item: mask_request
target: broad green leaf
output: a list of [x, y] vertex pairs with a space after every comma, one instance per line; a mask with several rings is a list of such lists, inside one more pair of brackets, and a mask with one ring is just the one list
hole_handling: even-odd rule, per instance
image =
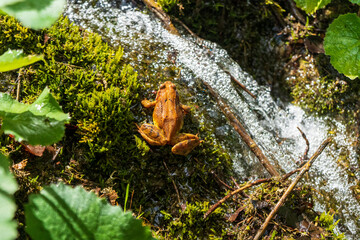
[[0, 8], [4, 6], [20, 2], [25, 1], [23, 0], [1, 0], [0, 3]]
[[67, 0], [24, 0], [24, 1], [6, 5], [0, 8], [8, 14], [16, 18], [21, 21], [24, 26], [38, 30], [43, 28], [50, 27], [60, 16], [63, 10]]
[[9, 161], [5, 156], [0, 153], [0, 212], [0, 227], [1, 239], [6, 240], [11, 240], [16, 238], [17, 234], [17, 224], [13, 219], [16, 207], [14, 200], [12, 196], [17, 189], [17, 185], [16, 181], [9, 168]]
[[332, 1], [330, 0], [294, 0], [297, 6], [298, 7], [305, 11], [307, 14], [311, 14], [320, 9], [324, 7], [329, 3]]
[[35, 55], [23, 56], [23, 51], [21, 50], [10, 50], [10, 49], [2, 55], [0, 57], [0, 72], [3, 72], [12, 70], [16, 69], [29, 65], [38, 61], [43, 60], [43, 55]]
[[12, 99], [10, 95], [4, 93], [0, 93], [0, 118], [2, 118], [2, 129], [5, 133], [14, 135], [17, 141], [26, 141], [32, 145], [49, 145], [54, 143], [60, 141], [64, 134], [65, 129], [64, 125], [69, 119], [69, 115], [64, 113], [54, 98], [50, 93], [48, 88], [45, 88], [36, 101], [30, 105], [20, 103], [16, 100]]
[[351, 3], [352, 1], [352, 3], [360, 5], [360, 0], [350, 0]]
[[346, 14], [340, 16], [331, 23], [327, 30], [326, 35], [324, 41], [324, 45], [325, 53], [330, 56], [330, 60], [332, 65], [341, 73], [345, 74], [349, 78], [353, 79], [360, 76], [360, 18], [355, 15], [357, 14]]
[[75, 239], [89, 239], [106, 240], [110, 239], [125, 240], [153, 240], [150, 229], [142, 226], [141, 220], [135, 219], [130, 212], [124, 212], [119, 206], [112, 206], [103, 199], [98, 198], [94, 193], [87, 192], [79, 186], [75, 188], [70, 187], [63, 184], [46, 186], [39, 194], [34, 194], [29, 197], [29, 202], [25, 207], [25, 211], [26, 231], [33, 240], [44, 239], [50, 240]]

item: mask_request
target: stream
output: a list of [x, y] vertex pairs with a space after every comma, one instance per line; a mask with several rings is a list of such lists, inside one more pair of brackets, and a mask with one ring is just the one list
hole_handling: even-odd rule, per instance
[[[303, 154], [306, 146], [305, 142], [297, 128], [298, 127], [305, 133], [310, 143], [309, 157], [314, 153], [323, 140], [332, 135], [333, 143], [327, 147], [310, 169], [308, 181], [316, 189], [318, 198], [315, 207], [316, 212], [328, 211], [330, 207], [338, 210], [337, 218], [342, 219], [341, 229], [349, 239], [360, 239], [360, 204], [355, 198], [350, 187], [355, 184], [344, 168], [337, 165], [337, 160], [346, 152], [350, 166], [358, 169], [357, 155], [353, 144], [357, 139], [354, 133], [347, 132], [344, 124], [328, 117], [316, 117], [308, 115], [300, 108], [291, 104], [281, 103], [271, 97], [269, 87], [261, 86], [234, 61], [230, 57], [226, 51], [214, 43], [205, 41], [200, 44], [188, 33], [183, 32], [181, 37], [173, 35], [163, 28], [161, 22], [149, 13], [140, 10], [132, 4], [125, 1], [107, 0], [90, 1], [70, 0], [64, 14], [72, 21], [84, 28], [99, 33], [115, 47], [122, 45], [125, 57], [133, 51], [138, 53], [138, 61], [142, 60], [151, 46], [162, 46], [155, 49], [158, 53], [158, 61], [151, 63], [155, 69], [167, 67], [169, 53], [176, 53], [176, 64], [181, 70], [181, 76], [178, 80], [178, 84], [189, 87], [194, 95], [190, 100], [199, 105], [199, 111], [203, 114], [192, 113], [199, 116], [200, 121], [210, 121], [215, 130], [214, 135], [218, 138], [225, 150], [229, 152], [238, 173], [245, 178], [255, 178], [268, 176], [253, 154], [242, 141], [239, 136], [225, 120], [216, 105], [200, 86], [203, 80], [211, 85], [214, 90], [230, 105], [253, 139], [262, 149], [273, 165], [281, 167], [286, 173], [298, 167], [295, 163]], [[256, 100], [233, 84], [226, 70], [257, 96]], [[359, 173], [354, 177], [359, 179]]]

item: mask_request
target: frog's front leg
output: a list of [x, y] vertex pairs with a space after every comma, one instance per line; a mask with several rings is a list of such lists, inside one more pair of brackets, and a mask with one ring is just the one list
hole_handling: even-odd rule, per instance
[[181, 108], [185, 113], [186, 114], [190, 112], [191, 108], [190, 106], [185, 105], [181, 104], [180, 106]]
[[151, 145], [158, 146], [162, 146], [166, 145], [167, 141], [162, 130], [154, 125], [145, 123], [139, 127], [137, 124], [138, 130], [138, 131], [145, 140]]
[[201, 141], [200, 140], [198, 136], [193, 134], [188, 134], [182, 133], [172, 140], [170, 144], [175, 146], [172, 147], [172, 151], [174, 154], [186, 156], [187, 155], [197, 146], [199, 145]]

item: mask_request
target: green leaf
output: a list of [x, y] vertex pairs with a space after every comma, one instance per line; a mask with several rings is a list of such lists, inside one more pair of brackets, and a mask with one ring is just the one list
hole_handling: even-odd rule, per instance
[[327, 30], [326, 35], [324, 41], [324, 45], [325, 53], [331, 57], [330, 60], [331, 64], [341, 73], [345, 74], [349, 78], [353, 79], [360, 76], [360, 18], [355, 15], [357, 14], [346, 14], [340, 16], [331, 23]]
[[4, 6], [20, 2], [25, 1], [23, 0], [1, 0], [0, 4], [0, 8]]
[[297, 6], [298, 7], [305, 11], [307, 14], [311, 14], [320, 9], [324, 7], [329, 3], [332, 1], [330, 0], [294, 0]]
[[64, 113], [54, 98], [50, 93], [48, 88], [45, 88], [36, 101], [30, 105], [20, 103], [16, 100], [12, 99], [10, 95], [4, 93], [0, 93], [0, 117], [3, 119], [2, 128], [6, 134], [13, 134], [18, 141], [26, 141], [32, 145], [49, 145], [54, 143], [60, 141], [64, 134], [65, 129], [64, 125], [69, 119], [69, 115]]
[[17, 183], [9, 169], [9, 161], [5, 156], [0, 153], [0, 212], [0, 225], [1, 239], [6, 240], [11, 240], [16, 238], [17, 234], [17, 225], [15, 221], [13, 221], [14, 214], [16, 209], [16, 205], [12, 196], [17, 189]]
[[[60, 16], [65, 6], [66, 0], [24, 0], [24, 1], [6, 5], [1, 7], [1, 10], [5, 11], [5, 12], [21, 21], [24, 26], [32, 28], [38, 30], [43, 28], [50, 27]], [[6, 1], [9, 2], [9, 0]]]
[[352, 1], [352, 3], [360, 5], [360, 0], [350, 0], [351, 3]]
[[94, 193], [87, 192], [79, 186], [75, 188], [70, 187], [63, 184], [46, 186], [39, 194], [34, 194], [29, 197], [29, 203], [25, 207], [25, 212], [26, 230], [30, 237], [35, 240], [40, 239], [54, 239], [58, 240], [67, 239], [89, 239], [106, 240], [110, 239], [125, 240], [153, 240], [149, 227], [142, 227], [141, 220], [135, 219], [130, 212], [124, 212], [119, 206], [112, 206], [103, 199], [98, 198]]
[[20, 68], [31, 64], [44, 59], [43, 55], [35, 55], [23, 56], [23, 50], [10, 50], [10, 49], [2, 55], [0, 57], [0, 72], [3, 72], [12, 70]]

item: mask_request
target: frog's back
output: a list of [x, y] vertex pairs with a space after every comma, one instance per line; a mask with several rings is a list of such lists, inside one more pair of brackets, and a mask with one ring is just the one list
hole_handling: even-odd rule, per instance
[[180, 106], [179, 96], [175, 88], [171, 87], [172, 88], [168, 87], [164, 90], [160, 90], [157, 97], [157, 102], [154, 110], [153, 117], [154, 124], [164, 131], [165, 137], [169, 141], [179, 132], [182, 127], [183, 123], [183, 112]]

